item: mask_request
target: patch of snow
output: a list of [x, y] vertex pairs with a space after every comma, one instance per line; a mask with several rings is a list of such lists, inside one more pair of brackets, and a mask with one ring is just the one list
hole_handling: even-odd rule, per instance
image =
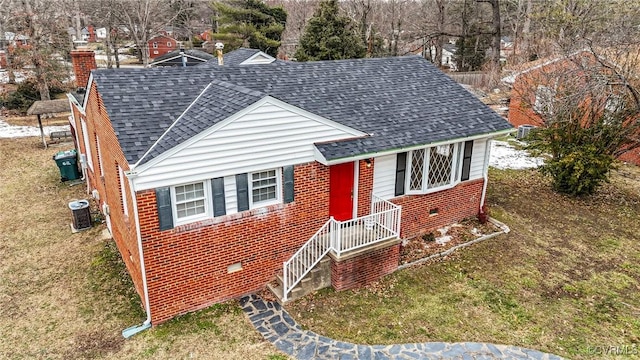
[[[20, 83], [24, 81], [27, 78], [28, 74], [24, 72], [20, 71], [14, 71], [15, 79], [16, 83]], [[7, 71], [0, 71], [0, 83], [3, 84], [7, 84], [9, 81], [9, 76]]]
[[447, 235], [439, 237], [438, 236], [435, 240], [436, 243], [440, 245], [443, 245], [450, 241], [454, 237]]
[[536, 157], [531, 157], [527, 151], [515, 149], [510, 143], [503, 141], [499, 141], [493, 140], [491, 143], [491, 149], [489, 165], [499, 169], [521, 169], [536, 168], [544, 163], [544, 159]]
[[[7, 123], [4, 120], [0, 119], [0, 138], [10, 138], [27, 137], [40, 136], [40, 129], [36, 126], [14, 126]], [[63, 126], [42, 126], [46, 136], [49, 136], [51, 132], [56, 131], [69, 131], [71, 126], [67, 125]]]

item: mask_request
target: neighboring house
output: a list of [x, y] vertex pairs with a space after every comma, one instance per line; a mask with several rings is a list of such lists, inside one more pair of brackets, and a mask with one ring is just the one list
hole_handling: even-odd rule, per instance
[[[454, 60], [454, 56], [457, 49], [455, 45], [450, 43], [443, 44], [441, 62], [443, 67], [448, 67], [452, 71], [457, 71], [457, 67]], [[430, 48], [432, 57], [435, 57], [436, 51], [435, 45]]]
[[[224, 54], [224, 65], [246, 65], [265, 64], [269, 64], [277, 60], [275, 58], [259, 50], [255, 49], [241, 48], [232, 51]], [[217, 64], [217, 62], [211, 62], [208, 64]]]
[[486, 192], [490, 139], [513, 131], [507, 122], [423, 58], [415, 56], [298, 63], [275, 60], [268, 64], [234, 65], [231, 61], [237, 54], [242, 63], [259, 53], [242, 49], [225, 55], [225, 65], [219, 67], [214, 60], [204, 65], [182, 68], [92, 70], [90, 51], [71, 52], [78, 85], [88, 89], [82, 102], [69, 95], [73, 110], [72, 120], [86, 179], [105, 216], [105, 220], [146, 308], [148, 318], [143, 327], [125, 331], [126, 335], [181, 314], [262, 289], [282, 273], [285, 300], [291, 298], [294, 287], [322, 258], [330, 259], [331, 285], [338, 290], [352, 288], [380, 278], [398, 268], [400, 241], [480, 213]]
[[502, 36], [500, 42], [500, 60], [503, 64], [513, 55], [514, 51], [514, 43], [511, 38], [507, 36]]
[[157, 35], [148, 40], [149, 59], [154, 59], [158, 57], [174, 51], [179, 48], [178, 42], [173, 38], [166, 35]]
[[[501, 80], [511, 87], [511, 94], [508, 115], [509, 122], [515, 127], [530, 125], [538, 127], [544, 125], [543, 114], [553, 114], [554, 99], [557, 95], [558, 91], [569, 84], [574, 87], [580, 86], [582, 68], [589, 68], [595, 61], [593, 53], [587, 50], [581, 50], [568, 55], [545, 59], [539, 59], [522, 65], [510, 75]], [[633, 150], [622, 155], [619, 159], [640, 165], [640, 150]], [[605, 105], [603, 110], [604, 112], [610, 104], [609, 100]], [[607, 75], [603, 70], [603, 76]], [[609, 99], [615, 101], [613, 97]]]
[[0, 41], [1, 42], [0, 47], [5, 48], [14, 48], [27, 47], [29, 44], [29, 37], [25, 35], [13, 33], [14, 32], [4, 32], [4, 37]]
[[82, 41], [87, 41], [85, 42], [93, 43], [97, 41], [95, 29], [96, 28], [92, 25], [88, 25], [90, 26], [84, 27], [81, 31]]
[[96, 28], [95, 30], [96, 38], [99, 40], [105, 40], [107, 36], [107, 28], [103, 27], [99, 28]]
[[177, 50], [155, 58], [149, 65], [150, 67], [167, 66], [192, 66], [201, 64], [216, 58], [214, 55], [202, 51], [189, 49], [191, 50]]

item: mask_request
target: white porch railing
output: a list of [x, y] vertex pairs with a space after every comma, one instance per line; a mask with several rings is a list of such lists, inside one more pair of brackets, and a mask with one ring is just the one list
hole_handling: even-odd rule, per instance
[[329, 251], [333, 251], [338, 256], [342, 253], [354, 250], [400, 236], [401, 207], [372, 194], [372, 199], [370, 215], [368, 215], [345, 221], [338, 221], [331, 217], [287, 262], [283, 262], [283, 301], [287, 301], [290, 292], [317, 264]]

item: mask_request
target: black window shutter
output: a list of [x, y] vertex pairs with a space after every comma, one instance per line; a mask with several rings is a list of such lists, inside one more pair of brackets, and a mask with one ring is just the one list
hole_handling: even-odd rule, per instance
[[225, 194], [224, 187], [224, 178], [222, 177], [212, 179], [211, 184], [212, 184], [213, 204], [214, 216], [222, 216], [226, 214]]
[[397, 153], [396, 169], [395, 186], [395, 196], [404, 195], [405, 191], [406, 162], [407, 152]]
[[466, 141], [464, 147], [462, 166], [462, 172], [461, 179], [462, 181], [469, 180], [470, 174], [471, 159], [472, 155], [473, 142], [472, 140], [470, 141]]
[[294, 201], [294, 166], [286, 166], [283, 168], [284, 176], [284, 203], [290, 203]]
[[158, 215], [159, 223], [159, 231], [166, 230], [173, 228], [173, 222], [170, 187], [163, 187], [161, 188], [156, 188], [156, 198]]
[[238, 205], [238, 211], [244, 211], [249, 209], [248, 186], [248, 176], [247, 172], [242, 174], [237, 174], [236, 177], [237, 201]]

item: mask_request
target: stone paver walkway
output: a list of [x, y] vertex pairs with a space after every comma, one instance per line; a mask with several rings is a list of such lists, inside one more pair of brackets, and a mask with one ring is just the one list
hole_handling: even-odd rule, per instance
[[513, 346], [497, 345], [485, 343], [444, 343], [438, 342], [389, 345], [360, 345], [334, 340], [301, 328], [296, 322], [278, 303], [265, 301], [257, 296], [253, 295], [241, 299], [240, 304], [254, 326], [264, 338], [275, 345], [277, 349], [297, 359], [303, 360], [310, 359], [338, 359], [342, 360], [351, 359], [355, 360], [368, 359], [374, 360], [393, 359], [473, 359], [477, 360], [486, 359], [563, 359], [558, 356], [537, 351]]

